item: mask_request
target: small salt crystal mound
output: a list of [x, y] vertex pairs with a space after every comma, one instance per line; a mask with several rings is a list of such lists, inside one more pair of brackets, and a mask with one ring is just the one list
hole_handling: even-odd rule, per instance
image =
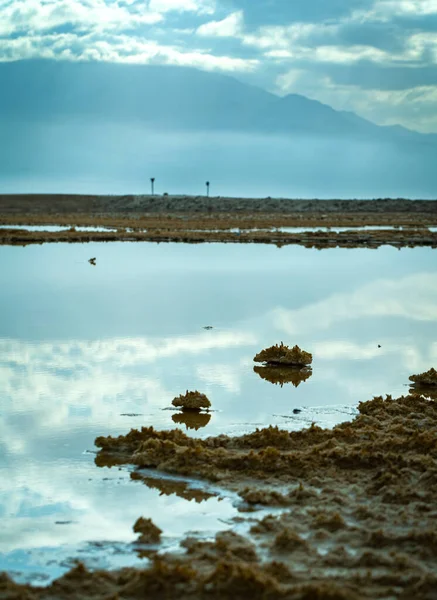
[[304, 367], [309, 366], [312, 362], [312, 354], [300, 349], [296, 344], [292, 349], [280, 342], [282, 344], [273, 346], [262, 351], [254, 357], [254, 361], [257, 362], [263, 363], [270, 366], [279, 365], [286, 365], [298, 367]]
[[183, 410], [194, 411], [199, 411], [202, 409], [207, 409], [212, 405], [206, 395], [199, 392], [198, 391], [190, 392], [187, 391], [185, 395], [181, 395], [173, 399], [172, 405]]
[[437, 387], [437, 371], [432, 367], [430, 370], [421, 374], [417, 375], [413, 375], [408, 378], [414, 383], [416, 387]]
[[140, 534], [138, 540], [139, 542], [147, 544], [152, 544], [159, 543], [160, 541], [162, 530], [153, 523], [151, 519], [147, 519], [140, 517], [134, 525], [133, 530], [136, 533]]

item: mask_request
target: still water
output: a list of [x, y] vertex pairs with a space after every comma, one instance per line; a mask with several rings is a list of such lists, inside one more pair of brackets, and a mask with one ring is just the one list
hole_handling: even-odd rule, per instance
[[[139, 516], [150, 517], [163, 529], [164, 547], [175, 547], [188, 530], [207, 537], [226, 527], [237, 511], [234, 497], [221, 493], [208, 499], [190, 497], [188, 490], [197, 483], [158, 482], [149, 486], [130, 479], [129, 469], [97, 468], [94, 463], [94, 437], [101, 435], [118, 435], [145, 424], [163, 428], [181, 427], [191, 435], [240, 434], [271, 423], [293, 430], [317, 423], [328, 427], [354, 416], [358, 402], [374, 395], [407, 393], [408, 376], [437, 365], [437, 262], [432, 249], [318, 250], [290, 246], [279, 249], [268, 245], [204, 245], [116, 243], [110, 244], [56, 244], [25, 247], [0, 247], [0, 422], [0, 570], [10, 571], [17, 580], [45, 583], [66, 570], [74, 558], [85, 559], [90, 566], [114, 567], [139, 562], [134, 550], [132, 526]], [[253, 371], [253, 357], [260, 349], [282, 341], [313, 353], [313, 376], [298, 385], [274, 385]], [[172, 398], [189, 389], [205, 392], [211, 400], [213, 411], [206, 426], [188, 430], [170, 407]], [[96, 257], [96, 267], [88, 264], [89, 257]]]

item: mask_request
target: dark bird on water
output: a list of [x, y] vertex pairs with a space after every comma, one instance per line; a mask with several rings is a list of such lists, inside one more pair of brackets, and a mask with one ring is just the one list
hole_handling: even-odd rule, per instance
[[96, 266], [96, 258], [94, 257], [95, 258], [90, 258], [88, 262], [92, 265], [95, 266]]

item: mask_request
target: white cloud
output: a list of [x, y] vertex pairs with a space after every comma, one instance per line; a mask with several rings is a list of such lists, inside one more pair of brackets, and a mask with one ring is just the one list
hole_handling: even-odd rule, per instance
[[117, 1], [108, 4], [101, 0], [17, 0], [1, 8], [0, 35], [10, 35], [21, 32], [27, 37], [35, 34], [66, 25], [73, 25], [77, 30], [88, 31], [92, 29], [100, 31], [125, 30], [144, 25], [156, 24], [164, 19], [158, 11], [149, 10], [145, 3], [137, 4], [128, 7]]
[[[429, 369], [429, 365], [433, 364], [433, 358], [435, 355], [435, 349], [432, 344], [425, 352], [421, 352], [416, 346], [407, 344], [401, 346], [389, 339], [380, 338], [381, 348], [373, 343], [369, 343], [362, 345], [349, 341], [341, 340], [335, 340], [315, 343], [312, 349], [314, 355], [319, 359], [333, 361], [342, 361], [346, 360], [355, 361], [359, 361], [384, 360], [387, 355], [392, 354], [398, 364], [402, 364], [406, 371], [413, 373], [422, 372]], [[385, 373], [380, 375], [381, 383], [380, 389], [383, 389]]]
[[[40, 0], [0, 0], [0, 61], [36, 58], [100, 61], [188, 66], [205, 70], [254, 75], [267, 88], [301, 93], [336, 107], [352, 110], [380, 124], [400, 124], [426, 132], [437, 130], [437, 111], [430, 104], [435, 101], [435, 91], [432, 84], [420, 87], [415, 84], [405, 94], [397, 91], [364, 90], [359, 86], [338, 85], [329, 75], [329, 66], [358, 68], [360, 63], [373, 64], [375, 69], [404, 67], [412, 69], [437, 64], [437, 34], [421, 30], [419, 24], [411, 25], [416, 17], [426, 18], [437, 14], [437, 0], [371, 0], [367, 10], [351, 10], [349, 15], [320, 22], [315, 12], [314, 22], [295, 22], [251, 28], [245, 24], [245, 11], [235, 9], [220, 20], [216, 17], [219, 4], [213, 0]], [[397, 38], [392, 47], [364, 38], [359, 43], [342, 33], [351, 25], [353, 30], [373, 22], [382, 37], [387, 27], [388, 38]], [[184, 20], [189, 13], [205, 21], [196, 29], [192, 22]], [[226, 40], [233, 39], [247, 49], [239, 52], [236, 43], [226, 52]], [[307, 74], [294, 75], [304, 62]], [[404, 17], [405, 26], [392, 22], [399, 17]], [[246, 58], [248, 47], [256, 57]], [[279, 68], [283, 71], [275, 83]], [[71, 32], [54, 34], [56, 30]], [[171, 15], [172, 27], [168, 27]]]
[[22, 36], [16, 39], [0, 39], [0, 61], [39, 58], [74, 60], [86, 60], [128, 63], [153, 64], [162, 64], [188, 66], [210, 71], [236, 72], [241, 71], [253, 71], [259, 65], [259, 61], [252, 59], [243, 59], [222, 55], [217, 55], [201, 50], [188, 50], [182, 47], [161, 44], [156, 41], [128, 35], [113, 35], [103, 38], [94, 34], [79, 36], [74, 34]]
[[149, 5], [150, 10], [162, 13], [173, 11], [182, 12], [195, 12], [199, 14], [214, 14], [216, 4], [215, 0], [150, 0]]
[[396, 17], [402, 17], [427, 16], [437, 14], [437, 0], [375, 0], [373, 6], [368, 10], [360, 10], [352, 12], [351, 20], [360, 22], [371, 21], [378, 21], [387, 22]]
[[241, 378], [241, 365], [217, 364], [218, 365], [201, 364], [196, 369], [196, 376], [207, 385], [218, 385], [229, 392], [235, 394], [240, 394]]
[[114, 339], [93, 342], [73, 341], [62, 343], [54, 343], [50, 342], [34, 345], [14, 340], [0, 339], [0, 356], [7, 356], [14, 364], [26, 367], [30, 365], [35, 372], [46, 369], [65, 369], [71, 367], [72, 356], [75, 357], [75, 368], [91, 368], [109, 360], [113, 360], [121, 367], [133, 366], [147, 362], [153, 362], [159, 359], [177, 356], [182, 354], [195, 355], [200, 354], [207, 350], [239, 347], [253, 344], [257, 341], [254, 334], [246, 332], [218, 332], [211, 335], [202, 332], [198, 336], [154, 340], [142, 338]]
[[[376, 317], [402, 317], [418, 321], [432, 321], [437, 322], [437, 274], [417, 274], [398, 280], [389, 281], [385, 280], [376, 281], [361, 287], [351, 293], [343, 294], [335, 294], [322, 301], [294, 311], [279, 309], [276, 313], [276, 325], [279, 330], [291, 335], [318, 330], [326, 329], [338, 322], [350, 321], [354, 319]], [[410, 290], [416, 291], [413, 295]]]
[[400, 124], [410, 128], [425, 132], [437, 131], [437, 114], [435, 108], [437, 104], [437, 85], [419, 86], [406, 89], [396, 90], [363, 89], [357, 85], [337, 84], [330, 76], [316, 75], [311, 70], [297, 69], [291, 69], [277, 78], [277, 91], [281, 94], [298, 93], [327, 104], [338, 110], [344, 110], [353, 111], [381, 125], [389, 125]]
[[244, 24], [243, 11], [239, 11], [229, 15], [221, 21], [211, 21], [200, 26], [196, 31], [197, 35], [207, 37], [236, 37], [242, 34]]
[[300, 23], [298, 22], [291, 25], [277, 26], [262, 26], [250, 33], [246, 32], [240, 36], [244, 44], [257, 47], [261, 49], [291, 50], [299, 46], [308, 47], [308, 43], [310, 39], [330, 37], [334, 39], [338, 31], [338, 25], [319, 23]]

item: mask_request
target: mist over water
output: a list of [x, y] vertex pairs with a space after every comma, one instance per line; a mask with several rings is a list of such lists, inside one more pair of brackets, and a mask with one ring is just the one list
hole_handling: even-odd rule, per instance
[[56, 121], [0, 121], [0, 193], [54, 193], [133, 194], [150, 193], [150, 177], [156, 177], [155, 192], [159, 193], [204, 195], [206, 179], [211, 182], [211, 196], [355, 198], [390, 197], [434, 198], [437, 186], [437, 173], [434, 167], [434, 155], [431, 144], [409, 142], [403, 146], [386, 141], [357, 141], [344, 137], [335, 138], [294, 135], [267, 135], [224, 132], [184, 132], [156, 131], [141, 123], [117, 123], [104, 121], [67, 119]]

